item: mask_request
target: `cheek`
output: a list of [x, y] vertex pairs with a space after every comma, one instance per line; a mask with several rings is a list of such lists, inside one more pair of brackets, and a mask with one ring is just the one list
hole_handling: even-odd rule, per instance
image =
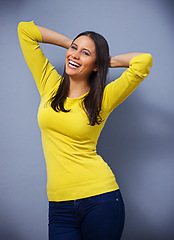
[[68, 49], [65, 56], [66, 56], [67, 59], [72, 53], [71, 49]]
[[67, 50], [65, 57], [66, 58], [68, 58], [69, 54], [69, 50]]
[[95, 66], [95, 61], [91, 60], [89, 61], [85, 61], [85, 65], [89, 70], [93, 70], [93, 69]]
[[65, 64], [69, 63], [68, 62], [68, 59], [70, 55], [70, 51], [68, 50], [65, 55]]

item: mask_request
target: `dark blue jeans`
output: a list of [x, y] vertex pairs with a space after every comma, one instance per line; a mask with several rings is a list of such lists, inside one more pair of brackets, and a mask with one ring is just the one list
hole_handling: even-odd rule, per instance
[[110, 192], [90, 197], [76, 200], [57, 202], [49, 202], [49, 240], [120, 240], [122, 234], [124, 223], [125, 215], [123, 199], [119, 190]]

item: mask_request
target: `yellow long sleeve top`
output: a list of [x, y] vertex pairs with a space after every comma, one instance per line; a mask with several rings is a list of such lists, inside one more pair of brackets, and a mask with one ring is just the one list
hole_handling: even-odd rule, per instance
[[47, 170], [47, 192], [49, 201], [62, 201], [79, 199], [104, 193], [116, 190], [119, 188], [114, 175], [107, 163], [103, 160], [101, 156], [97, 154], [96, 147], [100, 133], [110, 113], [122, 102], [123, 102], [149, 73], [149, 70], [152, 65], [152, 56], [148, 53], [134, 57], [130, 62], [129, 67], [117, 80], [113, 81], [106, 86], [103, 94], [102, 107], [100, 115], [104, 121], [99, 125], [91, 126], [87, 116], [81, 106], [82, 99], [87, 93], [80, 97], [76, 98], [66, 98], [65, 103], [65, 109], [71, 109], [71, 111], [66, 113], [61, 111], [56, 113], [47, 102], [55, 91], [58, 89], [61, 79], [62, 78], [44, 55], [40, 47], [38, 42], [42, 42], [42, 37], [40, 31], [33, 22], [21, 22], [18, 26], [18, 34], [22, 50], [26, 61], [32, 73], [38, 88], [41, 98], [38, 114], [38, 121], [42, 136], [42, 142]]

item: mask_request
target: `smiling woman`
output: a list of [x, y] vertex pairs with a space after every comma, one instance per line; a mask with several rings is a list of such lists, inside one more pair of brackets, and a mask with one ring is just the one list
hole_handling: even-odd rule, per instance
[[65, 110], [64, 106], [64, 102], [67, 97], [72, 98], [76, 98], [88, 93], [83, 102], [83, 108], [87, 115], [92, 126], [96, 124], [100, 124], [102, 120], [99, 114], [101, 109], [102, 100], [109, 64], [109, 48], [106, 40], [99, 34], [91, 31], [87, 31], [80, 34], [74, 39], [71, 45], [66, 54], [65, 65], [65, 69], [62, 81], [55, 95], [51, 100], [52, 101], [51, 106], [56, 111], [60, 110], [66, 112], [71, 110]]
[[[109, 58], [109, 48], [107, 42], [100, 34], [93, 32], [85, 32], [78, 35], [73, 41], [65, 36], [43, 27], [37, 26], [32, 22], [21, 22], [18, 27], [18, 34], [23, 54], [36, 82], [40, 94], [41, 100], [38, 113], [38, 120], [42, 135], [42, 141], [47, 169], [47, 191], [49, 203], [49, 240], [70, 240], [94, 240], [98, 239], [103, 240], [120, 240], [122, 234], [124, 223], [124, 205], [120, 190], [115, 177], [111, 169], [101, 156], [97, 154], [96, 147], [99, 136], [110, 113], [133, 92], [144, 78], [148, 76], [152, 62], [152, 56], [148, 53], [130, 53]], [[65, 69], [62, 78], [44, 55], [39, 45], [39, 42], [54, 44], [68, 49], [65, 58]], [[106, 78], [109, 67], [129, 67], [120, 78], [106, 85]]]
[[[79, 79], [80, 77], [80, 81], [84, 81], [84, 83], [88, 83], [88, 80], [91, 74], [94, 70], [96, 67], [96, 54], [95, 45], [93, 41], [90, 37], [86, 36], [80, 36], [73, 42], [71, 46], [68, 50], [66, 54], [66, 72], [69, 76], [71, 80], [70, 79], [70, 83], [74, 79]], [[78, 69], [78, 71], [71, 71], [71, 69]]]

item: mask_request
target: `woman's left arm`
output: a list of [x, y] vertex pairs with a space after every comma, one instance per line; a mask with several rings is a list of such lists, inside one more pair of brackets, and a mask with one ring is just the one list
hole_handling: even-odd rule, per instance
[[129, 67], [129, 64], [131, 60], [132, 59], [136, 56], [137, 56], [145, 53], [133, 52], [133, 53], [129, 53], [115, 56], [110, 58], [110, 66], [109, 66], [110, 68], [125, 67]]
[[138, 86], [148, 75], [150, 72], [150, 68], [152, 67], [153, 61], [151, 54], [147, 53], [130, 53], [126, 54], [120, 55], [110, 58], [110, 67], [116, 68], [119, 67], [128, 67], [122, 74], [119, 78], [114, 81], [110, 82], [105, 88], [103, 94], [103, 100], [102, 105], [105, 110], [105, 111], [112, 112], [114, 108], [115, 108], [127, 98]]

